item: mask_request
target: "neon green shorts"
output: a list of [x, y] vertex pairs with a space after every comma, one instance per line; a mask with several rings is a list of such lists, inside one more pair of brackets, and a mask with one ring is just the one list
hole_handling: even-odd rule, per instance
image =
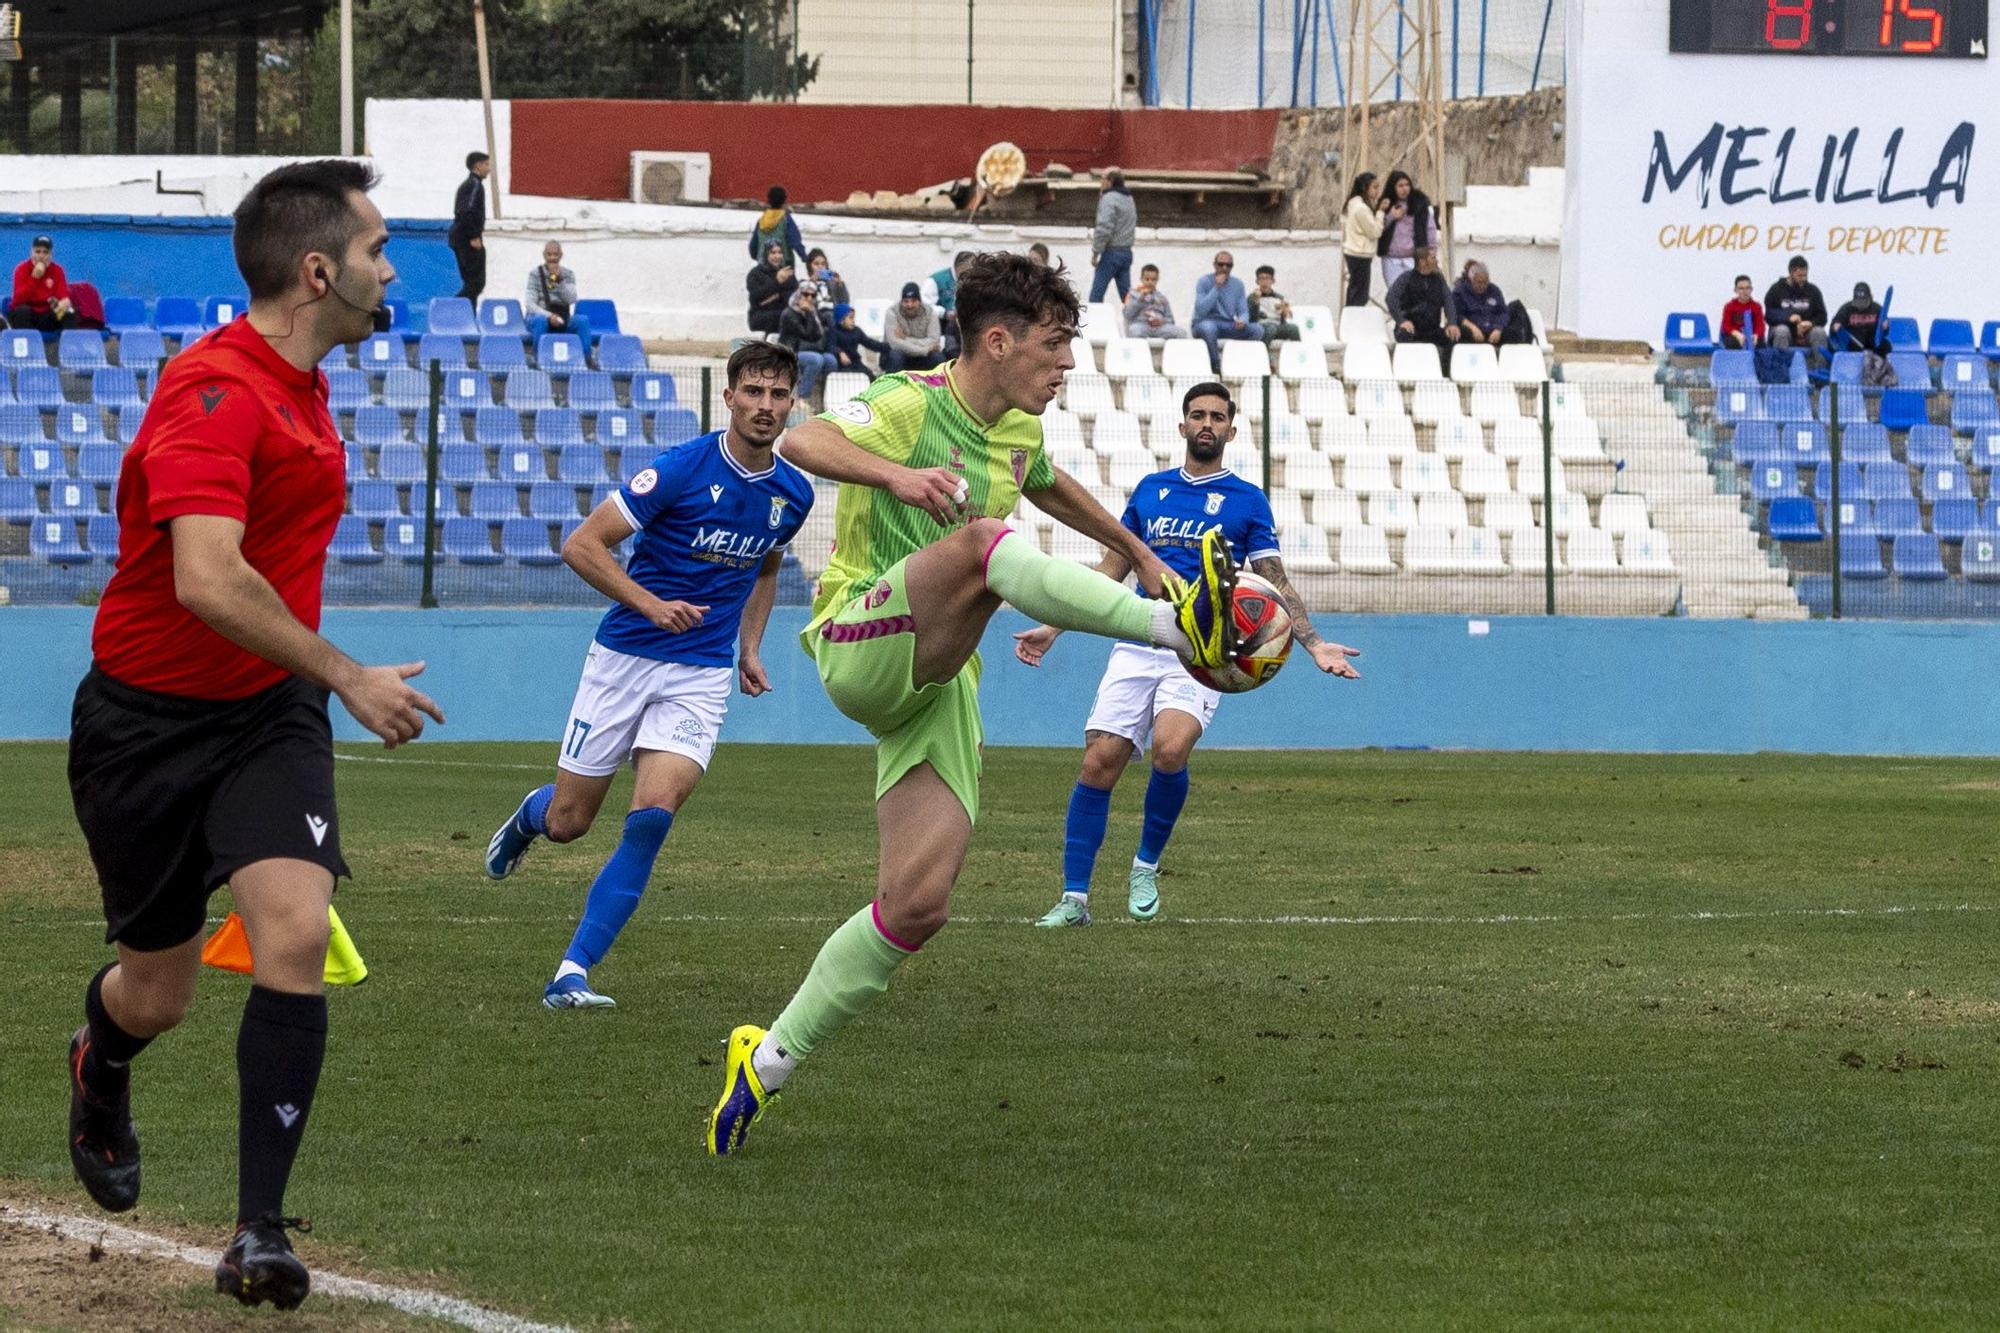
[[981, 665], [978, 654], [950, 681], [918, 687], [911, 684], [916, 634], [905, 587], [905, 562], [899, 562], [866, 590], [830, 617], [807, 628], [806, 637], [828, 696], [841, 712], [867, 728], [878, 739], [878, 800], [910, 770], [928, 761], [976, 823], [983, 733], [977, 697]]

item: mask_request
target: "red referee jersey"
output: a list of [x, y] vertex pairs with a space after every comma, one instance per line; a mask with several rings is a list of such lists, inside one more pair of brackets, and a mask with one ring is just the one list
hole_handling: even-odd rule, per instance
[[328, 407], [326, 378], [316, 369], [300, 372], [240, 317], [168, 362], [121, 468], [117, 492], [120, 544], [116, 569], [101, 598], [93, 629], [93, 654], [99, 668], [120, 683], [156, 692], [210, 700], [240, 699], [282, 682], [289, 673], [226, 639], [178, 604], [168, 522], [186, 514], [228, 517], [244, 523], [242, 554], [304, 625], [318, 630], [325, 554], [344, 506], [346, 456]]

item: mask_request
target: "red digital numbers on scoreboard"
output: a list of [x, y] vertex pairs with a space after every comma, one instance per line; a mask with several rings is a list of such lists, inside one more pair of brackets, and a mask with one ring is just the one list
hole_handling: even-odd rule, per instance
[[1764, 28], [1764, 40], [1775, 50], [1796, 50], [1806, 47], [1812, 40], [1814, 35], [1812, 22], [1815, 0], [1768, 0]]
[[1883, 50], [1894, 49], [1913, 54], [1927, 54], [1937, 51], [1944, 43], [1944, 16], [1937, 8], [1912, 3], [1912, 0], [1881, 0], [1881, 15], [1877, 46]]
[[1701, 54], [1767, 54], [1987, 58], [1989, 0], [1670, 0], [1670, 50]]

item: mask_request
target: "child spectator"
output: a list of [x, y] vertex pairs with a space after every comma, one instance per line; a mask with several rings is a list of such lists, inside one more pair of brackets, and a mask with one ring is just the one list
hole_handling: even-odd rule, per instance
[[1290, 322], [1291, 308], [1283, 296], [1275, 290], [1275, 268], [1268, 264], [1259, 266], [1255, 272], [1255, 287], [1249, 296], [1254, 321], [1261, 327], [1263, 339], [1267, 343], [1279, 341], [1298, 341], [1301, 335], [1299, 328]]
[[1718, 327], [1723, 347], [1745, 349], [1764, 345], [1767, 328], [1762, 306], [1754, 299], [1752, 278], [1739, 274], [1734, 281], [1734, 296], [1723, 309]]
[[858, 327], [852, 305], [838, 302], [833, 308], [833, 326], [828, 347], [835, 360], [835, 369], [864, 372], [871, 380], [879, 373], [870, 368], [860, 356], [863, 349], [874, 351], [880, 360], [888, 351], [887, 344], [872, 337]]
[[1141, 268], [1139, 282], [1131, 291], [1123, 306], [1122, 315], [1129, 337], [1141, 339], [1174, 339], [1187, 337], [1186, 330], [1175, 323], [1170, 301], [1159, 288], [1159, 268], [1150, 262]]

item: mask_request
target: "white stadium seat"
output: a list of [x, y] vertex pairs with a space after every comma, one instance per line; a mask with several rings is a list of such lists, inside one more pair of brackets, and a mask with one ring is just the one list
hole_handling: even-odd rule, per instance
[[1408, 532], [1416, 523], [1415, 505], [1411, 498], [1392, 491], [1371, 493], [1366, 500], [1365, 512], [1367, 524], [1390, 533]]
[[1205, 380], [1213, 377], [1207, 346], [1202, 340], [1193, 338], [1167, 340], [1163, 345], [1161, 370], [1167, 377], [1191, 377], [1197, 380]]
[[1566, 461], [1585, 461], [1603, 457], [1603, 448], [1595, 423], [1588, 419], [1565, 416], [1552, 422], [1553, 446], [1555, 458]]
[[1162, 416], [1177, 422], [1180, 416], [1180, 403], [1164, 377], [1150, 373], [1129, 378], [1124, 383], [1123, 406], [1143, 420], [1150, 421]]
[[1284, 487], [1290, 491], [1302, 491], [1310, 489], [1334, 489], [1336, 484], [1333, 462], [1322, 455], [1307, 453], [1286, 458]]
[[1539, 459], [1542, 451], [1542, 436], [1539, 422], [1517, 417], [1499, 419], [1494, 424], [1492, 440], [1494, 452], [1508, 461], [1518, 461], [1531, 457]]
[[1393, 574], [1397, 567], [1389, 554], [1386, 534], [1382, 530], [1364, 524], [1343, 528], [1340, 534], [1338, 561], [1343, 572], [1358, 574]]
[[1477, 498], [1508, 495], [1512, 490], [1506, 462], [1495, 454], [1481, 452], [1466, 456], [1461, 467], [1458, 489], [1467, 496]]
[[1339, 341], [1346, 346], [1347, 353], [1351, 355], [1356, 344], [1386, 344], [1392, 341], [1390, 327], [1385, 314], [1372, 306], [1349, 306], [1342, 309], [1339, 322]]
[[1333, 459], [1344, 458], [1356, 453], [1382, 452], [1370, 444], [1365, 424], [1357, 418], [1342, 416], [1328, 419], [1322, 427], [1320, 435], [1320, 451]]
[[1344, 463], [1341, 481], [1345, 489], [1359, 493], [1392, 492], [1396, 490], [1389, 459], [1386, 455], [1372, 453], [1348, 457]]
[[1180, 419], [1178, 413], [1163, 413], [1153, 418], [1147, 428], [1146, 443], [1149, 449], [1162, 464], [1176, 463], [1185, 456], [1185, 441], [1179, 431]]
[[1104, 345], [1113, 338], [1123, 336], [1125, 332], [1121, 306], [1110, 302], [1087, 303], [1083, 308], [1080, 332], [1093, 345]]
[[1277, 373], [1284, 380], [1295, 382], [1307, 379], [1328, 377], [1330, 373], [1325, 346], [1314, 342], [1286, 341], [1278, 344]]
[[1460, 565], [1453, 548], [1452, 536], [1449, 530], [1440, 526], [1418, 525], [1411, 528], [1405, 538], [1403, 549], [1403, 568], [1411, 574], [1435, 575], [1454, 574], [1460, 572]]
[[1085, 441], [1081, 420], [1073, 414], [1052, 405], [1044, 413], [1041, 419], [1044, 440], [1052, 447], [1059, 445], [1072, 444], [1080, 448]]
[[1407, 416], [1374, 416], [1367, 420], [1366, 431], [1371, 446], [1396, 457], [1402, 457], [1415, 452], [1417, 447], [1414, 425]]
[[1473, 385], [1468, 406], [1468, 414], [1480, 421], [1489, 424], [1499, 420], [1517, 418], [1522, 414], [1517, 390], [1513, 385], [1499, 382], [1483, 382]]
[[[1270, 423], [1271, 457], [1276, 458], [1289, 458], [1299, 455], [1314, 453], [1310, 430], [1303, 418], [1289, 414], [1274, 417]], [[1258, 446], [1261, 430], [1247, 433], [1253, 450]]]
[[1146, 477], [1159, 470], [1156, 460], [1150, 452], [1143, 449], [1124, 448], [1108, 455], [1107, 484], [1126, 496]]
[[1535, 383], [1548, 378], [1547, 367], [1539, 348], [1523, 344], [1508, 344], [1499, 348], [1497, 370], [1501, 379], [1517, 384]]
[[1302, 491], [1296, 484], [1288, 479], [1286, 486], [1270, 495], [1274, 524], [1282, 535], [1293, 529], [1306, 525]]
[[1138, 419], [1127, 411], [1112, 409], [1099, 414], [1094, 425], [1091, 441], [1093, 451], [1101, 455], [1107, 455], [1122, 451], [1144, 453], [1143, 436]]
[[1076, 370], [1094, 372], [1098, 369], [1094, 347], [1090, 340], [1081, 336], [1071, 339], [1070, 348]]
[[1439, 422], [1434, 437], [1434, 448], [1440, 456], [1450, 461], [1459, 461], [1485, 451], [1485, 434], [1479, 423], [1470, 417], [1452, 417]]
[[1280, 380], [1267, 377], [1243, 382], [1236, 392], [1239, 419], [1254, 422], [1262, 419], [1265, 395], [1268, 389], [1272, 411], [1280, 415], [1288, 414], [1290, 410], [1287, 386]]
[[1453, 491], [1447, 465], [1437, 454], [1417, 453], [1403, 458], [1401, 473], [1401, 489], [1412, 494], [1440, 493]]
[[1598, 527], [1616, 537], [1624, 537], [1630, 534], [1646, 532], [1651, 528], [1645, 498], [1639, 495], [1627, 493], [1613, 493], [1605, 496], [1600, 502]]
[[1315, 490], [1312, 495], [1314, 523], [1331, 531], [1341, 532], [1364, 525], [1359, 498], [1351, 492], [1343, 490]]
[[1113, 379], [1128, 379], [1139, 376], [1150, 376], [1155, 373], [1150, 345], [1146, 341], [1121, 337], [1112, 339], [1104, 345], [1103, 372]]
[[1400, 383], [1410, 384], [1443, 378], [1438, 348], [1431, 343], [1399, 343], [1394, 346], [1393, 358], [1394, 376]]
[[1395, 376], [1389, 348], [1383, 341], [1367, 341], [1356, 343], [1350, 339], [1343, 355], [1341, 378], [1351, 384], [1363, 381], [1393, 381]]
[[[1522, 573], [1543, 574], [1547, 567], [1548, 547], [1546, 529], [1530, 525], [1516, 530], [1512, 533], [1509, 544], [1510, 562], [1515, 570]], [[1559, 540], [1555, 545], [1553, 567], [1557, 574], [1566, 573], [1567, 567], [1562, 556], [1562, 544]]]
[[1332, 571], [1335, 563], [1323, 529], [1302, 524], [1289, 529], [1281, 529], [1280, 545], [1284, 562], [1295, 572], [1315, 573]]
[[1434, 423], [1463, 416], [1463, 408], [1458, 387], [1449, 381], [1420, 382], [1415, 386], [1410, 407], [1410, 415], [1413, 420], [1424, 423]]
[[1331, 307], [1322, 305], [1294, 305], [1291, 321], [1300, 329], [1300, 338], [1303, 345], [1325, 348], [1339, 345], [1334, 312]]
[[1097, 372], [1078, 370], [1068, 374], [1064, 382], [1064, 405], [1067, 411], [1082, 419], [1087, 420], [1116, 408], [1110, 380]]
[[1565, 556], [1570, 569], [1581, 574], [1616, 574], [1619, 568], [1613, 541], [1610, 535], [1594, 528], [1584, 528], [1570, 534], [1566, 543]]
[[1418, 496], [1415, 514], [1416, 524], [1442, 526], [1455, 531], [1469, 526], [1465, 497], [1455, 492], [1443, 493], [1426, 493]]
[[1588, 413], [1582, 385], [1551, 381], [1547, 387], [1550, 395], [1552, 417], [1586, 417]]
[[1494, 495], [1487, 498], [1483, 508], [1482, 527], [1509, 534], [1536, 528], [1532, 507], [1527, 497], [1516, 495]]
[[1298, 412], [1310, 422], [1317, 424], [1349, 414], [1343, 384], [1330, 377], [1302, 379], [1296, 386]]
[[1406, 413], [1401, 389], [1391, 380], [1377, 379], [1364, 381], [1352, 381], [1354, 394], [1353, 401], [1354, 416], [1366, 418], [1387, 417], [1405, 417]]
[[1621, 542], [1623, 567], [1629, 571], [1653, 573], [1671, 573], [1675, 569], [1666, 534], [1648, 529], [1631, 532]]
[[831, 408], [852, 400], [867, 388], [870, 381], [865, 374], [849, 371], [837, 371], [827, 375], [824, 382], [825, 406]]
[[1493, 346], [1482, 343], [1462, 343], [1452, 351], [1451, 377], [1456, 383], [1469, 384], [1494, 380], [1499, 377], [1497, 356]]
[[1476, 575], [1504, 575], [1507, 571], [1500, 535], [1487, 528], [1465, 527], [1453, 531], [1453, 553], [1461, 572]]
[[898, 302], [889, 298], [864, 298], [854, 302], [854, 312], [857, 327], [871, 336], [882, 338], [888, 311]]
[[1570, 537], [1579, 532], [1592, 529], [1587, 499], [1579, 495], [1557, 494], [1551, 507], [1553, 511], [1544, 521], [1546, 525], [1553, 527], [1559, 536]]
[[1260, 341], [1228, 340], [1221, 343], [1221, 376], [1231, 381], [1261, 379], [1272, 374], [1268, 345]]

